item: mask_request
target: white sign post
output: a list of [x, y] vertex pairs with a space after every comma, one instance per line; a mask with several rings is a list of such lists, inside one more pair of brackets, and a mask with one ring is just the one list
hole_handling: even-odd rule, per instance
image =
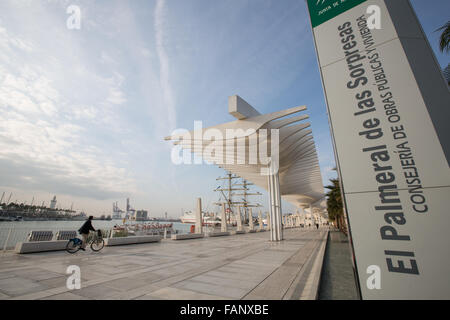
[[327, 105], [336, 158], [350, 230], [355, 269], [362, 299], [450, 299], [450, 171], [449, 167], [450, 153], [450, 94], [428, 42], [408, 0], [307, 0]]

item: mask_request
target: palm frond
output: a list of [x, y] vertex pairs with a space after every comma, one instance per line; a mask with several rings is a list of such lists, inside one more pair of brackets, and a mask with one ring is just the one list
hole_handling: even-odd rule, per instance
[[443, 30], [442, 35], [441, 33], [439, 44], [441, 52], [445, 52], [444, 51], [448, 53], [450, 50], [450, 21], [448, 21], [445, 25], [435, 30], [436, 32], [439, 31]]

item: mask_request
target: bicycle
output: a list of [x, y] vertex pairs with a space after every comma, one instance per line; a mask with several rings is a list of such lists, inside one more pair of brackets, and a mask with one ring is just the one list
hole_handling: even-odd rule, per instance
[[[103, 236], [101, 230], [97, 230], [97, 232], [92, 234], [92, 236], [89, 236], [88, 241], [87, 239], [87, 244], [90, 244], [91, 249], [96, 252], [100, 251], [104, 246], [104, 241]], [[66, 246], [66, 251], [72, 254], [77, 252], [78, 251], [79, 251], [82, 246], [83, 242], [80, 238], [74, 238], [69, 240]]]

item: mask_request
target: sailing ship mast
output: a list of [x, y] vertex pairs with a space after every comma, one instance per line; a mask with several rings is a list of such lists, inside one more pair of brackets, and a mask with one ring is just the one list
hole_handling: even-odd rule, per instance
[[243, 183], [241, 184], [234, 184], [237, 186], [243, 186], [244, 191], [243, 193], [233, 194], [236, 195], [240, 195], [245, 197], [241, 200], [243, 200], [242, 205], [244, 208], [244, 220], [246, 224], [250, 218], [248, 208], [251, 207], [260, 207], [262, 206], [258, 203], [254, 204], [250, 204], [248, 200], [248, 196], [259, 195], [257, 196], [262, 195], [260, 192], [252, 193], [247, 192], [250, 190], [248, 187], [255, 184], [246, 181], [248, 180], [243, 179]]
[[[261, 195], [259, 192], [253, 193], [248, 192], [249, 190], [248, 186], [254, 185], [253, 183], [249, 183], [244, 178], [242, 184], [235, 183], [234, 185], [231, 180], [238, 179], [242, 179], [238, 176], [229, 173], [224, 177], [220, 177], [215, 180], [228, 180], [228, 188], [217, 187], [214, 191], [220, 191], [224, 197], [227, 207], [227, 217], [228, 223], [231, 223], [231, 215], [233, 212], [233, 207], [241, 205], [240, 206], [244, 207], [244, 219], [246, 222], [248, 218], [248, 212], [247, 208], [252, 207], [261, 207], [261, 204], [250, 204], [248, 200], [248, 196]], [[244, 196], [241, 201], [233, 201], [233, 196], [239, 196], [237, 195]], [[224, 204], [220, 202], [216, 202], [215, 204], [221, 206]], [[243, 191], [243, 193], [235, 193], [232, 191]], [[227, 192], [227, 194], [224, 193]]]

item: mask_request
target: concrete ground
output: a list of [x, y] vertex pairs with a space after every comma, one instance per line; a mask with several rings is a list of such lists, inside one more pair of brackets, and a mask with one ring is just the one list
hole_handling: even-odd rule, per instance
[[321, 281], [319, 293], [319, 300], [354, 300], [359, 299], [352, 266], [350, 249], [347, 236], [339, 231], [330, 231], [323, 265]]
[[[160, 243], [141, 244], [117, 247], [105, 247], [99, 254], [88, 250], [72, 255], [63, 251], [21, 255], [13, 253], [0, 254], [0, 299], [161, 299], [188, 300], [211, 299], [251, 299], [255, 300], [272, 299], [314, 299], [317, 294], [327, 230], [287, 229], [285, 233], [285, 240], [279, 243], [269, 242], [269, 232], [178, 241], [164, 240]], [[78, 265], [81, 270], [81, 289], [69, 290], [66, 286], [68, 275], [66, 271], [69, 265]]]

